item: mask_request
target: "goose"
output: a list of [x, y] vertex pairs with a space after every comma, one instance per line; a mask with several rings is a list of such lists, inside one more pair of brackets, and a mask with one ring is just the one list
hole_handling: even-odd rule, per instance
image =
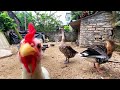
[[66, 61], [65, 59], [64, 64], [68, 64], [69, 62], [69, 58], [73, 58], [78, 52], [74, 50], [71, 46], [68, 45], [67, 46], [65, 42], [64, 29], [61, 29], [62, 33], [62, 39], [59, 46], [59, 50], [60, 50], [63, 55], [64, 53], [65, 58], [66, 56]]
[[87, 48], [87, 50], [82, 51], [80, 54], [81, 57], [94, 58], [93, 63], [94, 63], [94, 67], [96, 68], [99, 73], [100, 73], [104, 72], [100, 69], [100, 65], [104, 63], [109, 62], [109, 60], [112, 56], [112, 54], [115, 49], [115, 45], [114, 41], [110, 40], [106, 40], [104, 44], [105, 45], [93, 45]]

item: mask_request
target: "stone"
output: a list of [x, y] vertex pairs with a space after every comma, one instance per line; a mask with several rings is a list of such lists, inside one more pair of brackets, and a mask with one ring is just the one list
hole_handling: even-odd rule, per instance
[[92, 28], [96, 28], [96, 25], [93, 25]]
[[88, 30], [90, 31], [85, 31], [88, 33], [93, 33], [93, 30]]
[[105, 20], [105, 18], [97, 18], [96, 21], [97, 23], [98, 21], [101, 22]]
[[96, 30], [104, 30], [104, 28], [96, 28]]
[[85, 27], [85, 25], [81, 24], [80, 27]]
[[114, 28], [111, 27], [109, 28], [105, 28], [105, 30], [112, 30]]
[[95, 23], [91, 23], [88, 25], [92, 25], [93, 28], [93, 25], [97, 25]]
[[7, 56], [11, 56], [13, 54], [11, 50], [1, 49], [0, 50], [0, 58], [7, 57]]
[[111, 20], [113, 18], [109, 17], [106, 17], [106, 20]]
[[86, 26], [88, 28], [92, 28], [92, 26], [88, 26], [90, 25]]
[[97, 23], [97, 25], [105, 25], [107, 23]]
[[109, 14], [105, 14], [106, 17], [111, 17], [111, 15]]
[[89, 24], [88, 20], [86, 21], [87, 20], [83, 21], [82, 25], [83, 24], [84, 25], [87, 24], [85, 25]]
[[84, 28], [80, 28], [80, 30], [85, 31], [83, 30], [87, 30], [87, 28], [83, 27]]
[[88, 28], [88, 30], [95, 30], [95, 28]]
[[93, 32], [97, 33], [95, 32], [99, 33], [102, 32], [97, 30]]
[[102, 27], [110, 27], [111, 28], [113, 26], [109, 25], [105, 25]]
[[86, 32], [86, 30], [81, 30], [80, 33], [82, 33]]
[[89, 24], [92, 23], [96, 22], [95, 21], [95, 19], [88, 19]]

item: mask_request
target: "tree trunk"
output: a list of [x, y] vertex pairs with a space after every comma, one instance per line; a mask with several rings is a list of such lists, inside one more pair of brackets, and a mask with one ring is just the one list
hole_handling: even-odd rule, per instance
[[112, 19], [112, 23], [113, 29], [115, 27], [116, 19], [116, 11], [112, 11], [113, 21]]
[[112, 21], [112, 28], [113, 26], [112, 34], [113, 32], [112, 39], [116, 38], [115, 37], [115, 29], [116, 25], [115, 27], [116, 19], [116, 11], [112, 11], [113, 20]]
[[16, 28], [15, 30], [14, 30], [20, 40], [22, 40], [22, 37]]

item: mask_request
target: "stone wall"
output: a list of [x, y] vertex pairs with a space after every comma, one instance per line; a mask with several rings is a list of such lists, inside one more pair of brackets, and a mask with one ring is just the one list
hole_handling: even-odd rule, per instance
[[[61, 41], [62, 36], [61, 33], [62, 32], [50, 32], [48, 33], [45, 34], [50, 38], [48, 39], [52, 42], [54, 42]], [[77, 33], [74, 31], [70, 31], [72, 32], [65, 32], [65, 41], [68, 42], [75, 42], [75, 41], [78, 37], [77, 38]]]
[[111, 21], [112, 17], [112, 14], [108, 12], [100, 12], [96, 14], [91, 16], [88, 16], [82, 19], [81, 20], [80, 33], [79, 46], [83, 46], [84, 47], [89, 46], [95, 44], [102, 44], [104, 40], [111, 38], [112, 33], [111, 30], [113, 30], [112, 25], [112, 19]]

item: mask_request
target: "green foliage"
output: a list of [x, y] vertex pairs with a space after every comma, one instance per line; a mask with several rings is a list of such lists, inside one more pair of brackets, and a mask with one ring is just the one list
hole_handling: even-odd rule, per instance
[[69, 32], [70, 30], [69, 26], [67, 25], [65, 25], [64, 28], [65, 31]]
[[83, 17], [87, 15], [90, 15], [96, 12], [97, 11], [71, 11], [72, 20], [76, 20], [81, 18], [79, 17]]
[[26, 26], [27, 26], [29, 22], [33, 22], [34, 23], [35, 22], [35, 18], [32, 14], [31, 12], [18, 12], [20, 13], [16, 13], [16, 15], [21, 22], [20, 26], [23, 27], [25, 27], [25, 15], [26, 17]]
[[71, 11], [72, 19], [73, 20], [77, 20], [78, 19], [81, 14], [82, 16], [82, 11]]
[[119, 21], [115, 23], [115, 26], [120, 26], [120, 21]]
[[119, 21], [120, 19], [120, 11], [116, 11], [116, 21]]
[[[39, 32], [49, 32], [54, 31], [57, 29], [55, 28], [61, 25], [61, 21], [57, 20], [57, 19], [54, 15], [56, 14], [54, 13], [49, 14], [47, 13], [43, 13], [37, 12], [35, 11], [36, 16], [33, 16], [31, 12], [27, 12], [26, 15], [26, 26], [27, 26], [29, 22], [33, 22], [35, 25], [36, 30]], [[18, 17], [22, 24], [19, 26], [25, 27], [25, 12], [17, 12], [16, 15]]]
[[18, 24], [15, 24], [13, 19], [9, 17], [10, 16], [6, 13], [8, 12], [0, 12], [0, 31], [6, 32], [7, 31], [11, 29], [15, 29], [17, 25]]
[[120, 11], [114, 11], [116, 15], [115, 16], [115, 26], [120, 26]]
[[49, 15], [48, 13], [44, 13], [36, 12], [36, 16], [37, 14], [36, 18], [37, 16], [36, 20], [35, 24], [36, 22], [36, 27], [37, 31], [41, 31], [46, 32], [56, 31], [58, 25], [59, 27], [61, 25], [61, 21], [57, 20], [57, 19], [54, 15], [54, 13], [53, 13]]

